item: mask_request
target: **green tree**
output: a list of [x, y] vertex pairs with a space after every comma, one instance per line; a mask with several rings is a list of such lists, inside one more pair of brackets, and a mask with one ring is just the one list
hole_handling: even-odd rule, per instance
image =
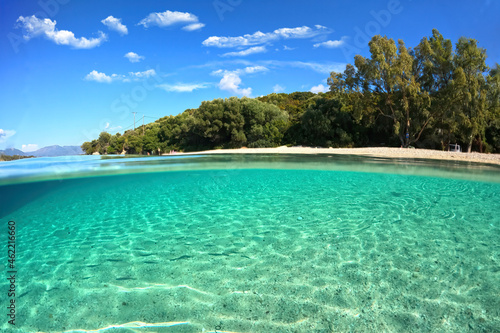
[[121, 136], [120, 132], [115, 134], [116, 135], [111, 136], [111, 138], [109, 142], [109, 146], [107, 148], [107, 153], [110, 154], [121, 154], [124, 149], [124, 147], [125, 137]]
[[474, 141], [478, 143], [481, 152], [485, 137], [485, 132], [488, 120], [487, 99], [487, 88], [485, 76], [487, 69], [486, 62], [486, 51], [478, 47], [476, 40], [462, 37], [458, 41], [456, 45], [456, 51], [454, 59], [455, 69], [453, 75], [453, 89], [455, 92], [455, 101], [453, 106], [456, 111], [458, 122], [458, 135], [467, 145], [467, 151], [471, 152]]
[[124, 145], [125, 149], [128, 154], [142, 154], [143, 148], [142, 136], [140, 136], [135, 132], [130, 130], [130, 131], [125, 132], [124, 137], [125, 135], [125, 143]]
[[88, 155], [92, 155], [94, 152], [94, 147], [93, 147], [91, 142], [84, 142], [81, 146], [81, 148], [87, 156]]
[[274, 147], [279, 146], [282, 142], [283, 136], [285, 131], [288, 127], [288, 116], [287, 112], [272, 104], [264, 103], [255, 99], [244, 98], [240, 100], [242, 105], [241, 112], [244, 118], [243, 134], [247, 140], [247, 144], [249, 148], [260, 147]]
[[160, 144], [159, 137], [160, 125], [156, 123], [152, 123], [154, 124], [148, 124], [146, 127], [145, 132], [143, 138], [143, 149], [147, 152], [151, 154], [158, 154], [160, 147], [159, 142]]
[[107, 153], [107, 149], [110, 143], [111, 139], [111, 134], [110, 134], [106, 132], [101, 132], [97, 141], [98, 141], [98, 150], [101, 155], [103, 155]]
[[[439, 144], [441, 149], [447, 148], [450, 141], [455, 139], [452, 133], [456, 132], [455, 110], [450, 106], [455, 99], [452, 87], [454, 66], [453, 59], [454, 54], [452, 42], [448, 39], [444, 39], [437, 29], [433, 29], [431, 38], [424, 37], [412, 53], [414, 56], [414, 75], [422, 90], [428, 93], [430, 97], [430, 106], [429, 110], [431, 117], [428, 118], [429, 124], [427, 136], [428, 136], [427, 145]], [[429, 141], [430, 137], [435, 138], [434, 142]]]
[[355, 144], [353, 136], [356, 134], [355, 123], [352, 113], [342, 108], [342, 104], [338, 100], [321, 98], [317, 98], [315, 104], [311, 106], [303, 115], [301, 121], [303, 132], [304, 144], [309, 145], [328, 147], [353, 147]]
[[281, 141], [283, 143], [292, 144], [297, 144], [303, 142], [301, 123], [301, 118], [311, 104], [315, 104], [313, 100], [316, 96], [316, 94], [309, 92], [294, 92], [289, 94], [281, 93], [278, 94], [274, 93], [264, 96], [256, 98], [260, 101], [278, 106], [281, 110], [286, 111], [288, 116], [287, 127], [284, 131], [283, 137]]
[[399, 139], [402, 146], [406, 147], [419, 140], [423, 129], [427, 126], [431, 114], [428, 109], [430, 100], [428, 94], [422, 91], [413, 74], [413, 58], [402, 40], [398, 40], [398, 45], [391, 39], [376, 35], [369, 42], [371, 58], [367, 59], [359, 55], [355, 56], [355, 64], [361, 89], [363, 93], [363, 104], [369, 109], [373, 109], [378, 115], [390, 119], [393, 124], [393, 132]]
[[203, 139], [205, 144], [211, 148], [216, 147], [222, 147], [230, 141], [232, 130], [236, 128], [231, 128], [231, 121], [228, 117], [230, 113], [225, 110], [224, 100], [220, 99], [218, 99], [211, 101], [204, 101], [195, 112], [194, 119], [193, 133]]
[[487, 127], [485, 131], [485, 136], [488, 147], [487, 148], [488, 152], [500, 153], [500, 65], [497, 63], [494, 68], [491, 69], [487, 79], [488, 88], [487, 97], [487, 104], [489, 116], [489, 119]]
[[218, 147], [236, 148], [246, 144], [246, 138], [243, 132], [244, 119], [241, 113], [241, 104], [238, 98], [232, 97], [226, 100], [218, 99], [211, 101], [204, 101], [194, 113], [194, 121], [192, 133], [202, 139], [202, 144], [211, 148]]

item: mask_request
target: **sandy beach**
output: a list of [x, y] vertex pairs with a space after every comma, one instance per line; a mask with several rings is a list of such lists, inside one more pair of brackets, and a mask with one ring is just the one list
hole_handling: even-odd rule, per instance
[[385, 147], [357, 148], [324, 148], [302, 147], [292, 147], [282, 146], [275, 148], [250, 148], [213, 150], [197, 152], [183, 153], [175, 153], [188, 155], [197, 154], [328, 154], [351, 155], [366, 156], [386, 158], [430, 159], [439, 160], [451, 160], [500, 165], [500, 154], [487, 154], [474, 152], [472, 153], [441, 151], [436, 150], [424, 149], [391, 148]]

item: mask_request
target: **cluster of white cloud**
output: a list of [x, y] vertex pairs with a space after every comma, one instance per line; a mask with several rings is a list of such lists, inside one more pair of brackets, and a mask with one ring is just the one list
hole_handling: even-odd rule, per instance
[[146, 58], [143, 56], [141, 56], [134, 52], [128, 52], [128, 53], [124, 55], [130, 62], [135, 63], [140, 61], [142, 60]]
[[122, 35], [124, 35], [128, 34], [128, 30], [126, 26], [121, 23], [121, 19], [116, 18], [112, 16], [108, 16], [107, 18], [101, 21], [104, 25], [105, 25], [111, 30], [112, 30], [116, 31]]
[[[211, 36], [203, 41], [202, 45], [209, 47], [226, 48], [233, 48], [237, 50], [221, 54], [222, 57], [240, 57], [267, 52], [267, 45], [280, 40], [299, 39], [311, 39], [317, 42], [314, 47], [336, 48], [344, 45], [344, 37], [340, 40], [329, 40], [321, 42], [332, 30], [320, 25], [316, 25], [312, 27], [304, 26], [293, 28], [282, 28], [266, 33], [260, 31], [235, 37], [227, 37]], [[346, 64], [334, 63], [319, 63], [295, 61], [260, 61], [258, 65], [247, 62], [246, 67], [234, 70], [224, 70], [220, 69], [212, 72], [212, 75], [221, 77], [218, 87], [223, 90], [228, 91], [237, 95], [250, 96], [253, 91], [250, 87], [243, 88], [240, 76], [269, 71], [265, 66], [276, 67], [292, 67], [309, 69], [320, 73], [341, 72]], [[82, 37], [78, 38], [70, 31], [56, 29], [56, 22], [46, 18], [41, 20], [34, 15], [27, 17], [20, 16], [17, 21], [19, 27], [23, 29], [24, 38], [28, 40], [35, 37], [42, 36], [60, 45], [66, 45], [81, 49], [87, 49], [99, 46], [108, 38], [102, 31], [97, 31], [98, 37], [88, 38]], [[162, 12], [153, 12], [139, 22], [145, 29], [154, 26], [162, 27], [181, 26], [183, 30], [192, 31], [200, 29], [206, 25], [201, 23], [196, 15], [188, 12], [168, 11]], [[85, 76], [85, 80], [106, 83], [139, 81], [158, 74], [152, 69], [141, 72], [130, 72], [126, 74], [107, 74], [94, 70]], [[176, 84], [162, 84], [157, 87], [170, 92], [189, 92], [210, 87], [211, 83], [178, 83]], [[128, 34], [127, 26], [122, 23], [122, 19], [110, 16], [100, 21], [111, 30], [118, 32], [122, 36]], [[123, 56], [134, 64], [146, 58], [134, 52], [129, 52]], [[329, 89], [321, 84], [311, 88], [312, 93], [323, 92]], [[0, 129], [0, 140], [5, 140], [8, 136], [12, 136], [15, 131], [4, 131]], [[277, 84], [272, 88], [276, 92], [283, 92], [285, 88]], [[282, 50], [294, 50], [285, 45]]]
[[89, 49], [101, 45], [108, 37], [102, 32], [98, 30], [98, 37], [88, 39], [84, 37], [76, 38], [73, 32], [66, 30], [60, 30], [56, 29], [56, 21], [53, 21], [47, 18], [43, 19], [39, 19], [34, 15], [27, 17], [20, 16], [17, 21], [19, 27], [24, 31], [23, 36], [25, 40], [29, 40], [35, 37], [42, 36], [60, 45], [67, 45], [79, 49]]
[[0, 143], [3, 143], [7, 141], [7, 139], [11, 137], [16, 134], [16, 131], [14, 130], [8, 130], [0, 129]]
[[155, 69], [151, 69], [141, 72], [129, 72], [128, 75], [118, 74], [114, 74], [108, 75], [104, 73], [94, 70], [85, 76], [85, 80], [90, 81], [94, 81], [104, 83], [110, 83], [114, 81], [119, 81], [126, 82], [137, 81], [151, 77], [156, 75]]
[[[73, 32], [66, 30], [60, 30], [56, 29], [56, 22], [46, 18], [42, 19], [34, 15], [26, 17], [20, 16], [17, 20], [17, 27], [23, 29], [23, 38], [27, 41], [35, 37], [42, 36], [60, 45], [67, 45], [79, 49], [89, 49], [100, 45], [107, 40], [107, 35], [98, 30], [98, 37], [88, 38], [82, 37], [76, 38]], [[179, 24], [185, 25], [181, 28], [186, 31], [192, 31], [200, 29], [206, 25], [201, 23], [196, 15], [185, 12], [170, 11], [168, 10], [162, 13], [151, 13], [137, 24], [145, 27], [156, 26], [164, 27]], [[128, 34], [128, 28], [122, 23], [122, 19], [110, 16], [100, 21], [111, 30], [118, 32], [122, 36]]]
[[248, 66], [244, 68], [240, 69], [232, 70], [224, 70], [220, 69], [212, 72], [211, 74], [217, 76], [222, 76], [222, 77], [218, 85], [218, 87], [222, 90], [228, 91], [237, 95], [246, 96], [250, 96], [252, 92], [252, 88], [241, 88], [240, 86], [242, 82], [240, 75], [251, 74], [268, 71], [268, 68], [263, 66], [257, 65], [255, 66]]
[[[236, 48], [241, 49], [245, 47], [254, 46], [240, 51], [226, 53], [221, 56], [246, 56], [252, 54], [265, 52], [267, 51], [263, 44], [267, 44], [273, 42], [284, 39], [302, 39], [313, 38], [329, 34], [332, 30], [320, 25], [315, 25], [314, 28], [306, 26], [291, 28], [283, 28], [277, 29], [272, 32], [265, 33], [258, 31], [252, 34], [246, 34], [242, 36], [230, 37], [212, 36], [204, 40], [202, 43], [205, 46], [223, 48]], [[294, 49], [284, 45], [283, 50], [292, 50]]]
[[191, 92], [195, 90], [200, 89], [208, 88], [210, 86], [208, 83], [192, 84], [182, 83], [178, 83], [173, 85], [169, 84], [163, 84], [157, 85], [157, 87], [164, 90], [168, 92]]
[[146, 29], [151, 26], [166, 27], [176, 25], [184, 25], [181, 29], [188, 31], [192, 31], [200, 29], [206, 25], [201, 23], [196, 15], [187, 12], [183, 12], [173, 11], [167, 10], [167, 11], [160, 13], [159, 12], [151, 13], [145, 18], [139, 22], [139, 25], [143, 25]]
[[317, 24], [314, 29], [306, 26], [291, 28], [281, 28], [268, 33], [263, 33], [259, 31], [252, 34], [246, 34], [242, 36], [232, 37], [226, 37], [212, 36], [201, 42], [205, 46], [209, 46], [221, 48], [230, 48], [250, 46], [262, 44], [282, 39], [296, 39], [300, 38], [302, 39], [315, 37], [319, 35], [328, 33], [331, 31], [325, 27]]

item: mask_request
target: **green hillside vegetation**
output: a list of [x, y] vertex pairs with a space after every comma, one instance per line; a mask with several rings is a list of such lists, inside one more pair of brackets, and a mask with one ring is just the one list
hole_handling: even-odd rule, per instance
[[9, 161], [21, 159], [28, 158], [33, 158], [36, 156], [32, 156], [14, 155], [10, 155], [0, 154], [0, 161]]
[[176, 116], [167, 116], [135, 129], [113, 135], [103, 132], [96, 139], [81, 145], [85, 153], [118, 154], [124, 151], [129, 154], [159, 154], [171, 151], [192, 151], [223, 148], [292, 146], [297, 145], [332, 147], [391, 146], [414, 147], [447, 150], [449, 143], [458, 143], [468, 151], [500, 153], [500, 65], [491, 69], [486, 66], [486, 50], [478, 47], [477, 40], [461, 37], [454, 46], [449, 39], [445, 39], [437, 30], [433, 30], [432, 36], [423, 38], [415, 48], [407, 48], [402, 40], [395, 41], [386, 37], [374, 36], [369, 43], [370, 57], [355, 56], [354, 64], [349, 64], [343, 73], [332, 72], [328, 80], [330, 91], [326, 93], [301, 92], [272, 94], [254, 99], [234, 97], [203, 102], [197, 109], [189, 109]]

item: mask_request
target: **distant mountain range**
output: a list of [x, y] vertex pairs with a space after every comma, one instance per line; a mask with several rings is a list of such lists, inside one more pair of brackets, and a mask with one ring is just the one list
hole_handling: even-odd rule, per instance
[[24, 152], [20, 150], [13, 148], [9, 148], [4, 150], [0, 150], [0, 154], [9, 155], [9, 156], [16, 155], [26, 156], [47, 157], [63, 156], [72, 155], [78, 155], [83, 154], [81, 147], [77, 146], [66, 146], [52, 145], [54, 146], [49, 146], [41, 148], [35, 151], [29, 152]]

